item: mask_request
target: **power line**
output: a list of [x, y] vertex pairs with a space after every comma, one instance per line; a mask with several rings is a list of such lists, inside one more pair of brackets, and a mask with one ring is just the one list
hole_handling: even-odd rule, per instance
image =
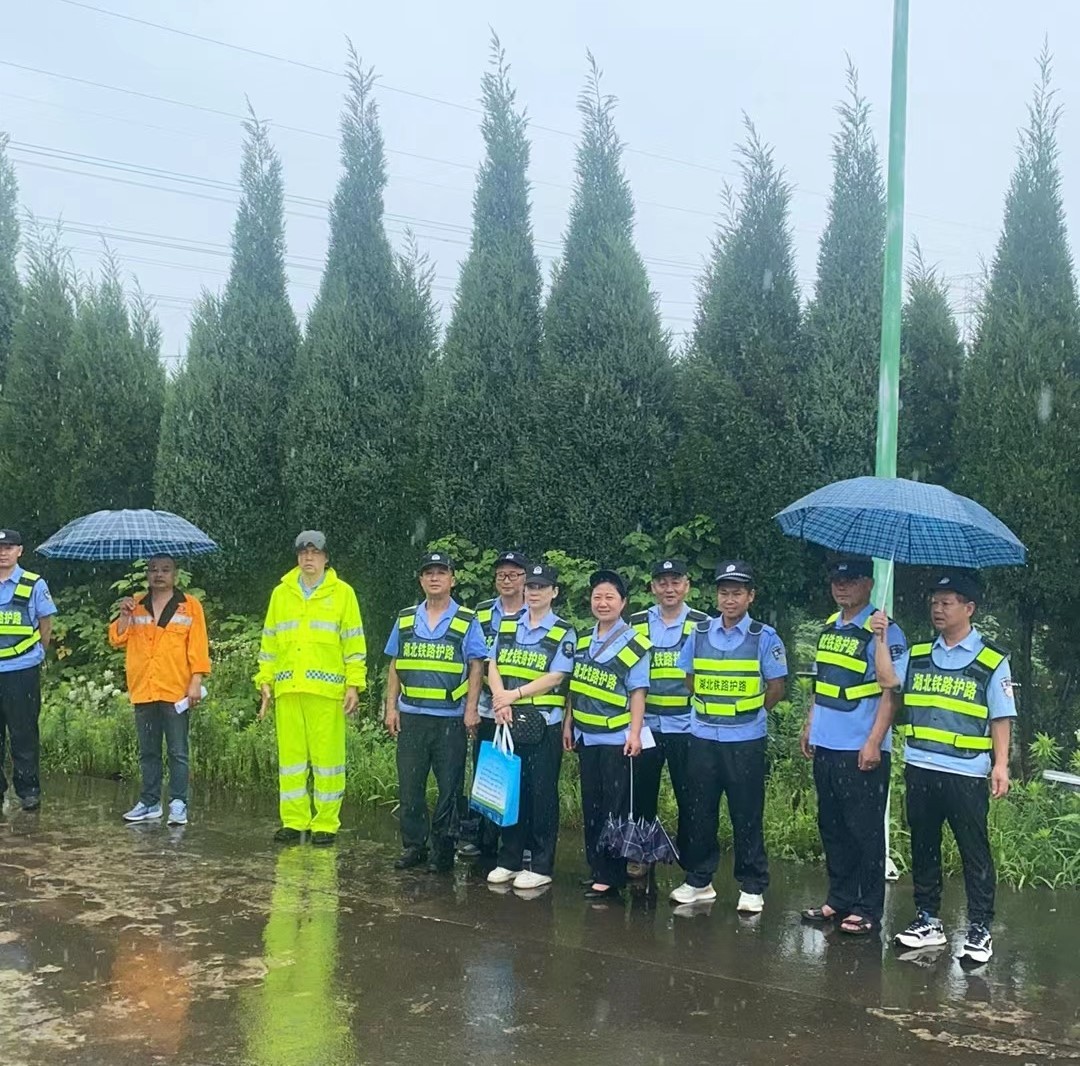
[[[93, 5], [80, 0], [56, 0], [62, 3], [108, 17], [119, 19], [252, 56], [339, 78], [346, 77], [341, 71], [278, 54], [255, 49], [227, 41]], [[680, 166], [712, 173], [738, 180], [741, 175], [712, 164], [672, 156], [661, 152], [624, 145], [624, 152]], [[379, 89], [474, 114], [483, 114], [482, 108], [380, 82]], [[947, 225], [952, 225], [992, 232], [997, 232], [991, 227], [909, 212], [908, 216]], [[528, 128], [576, 140], [578, 134], [567, 130], [530, 122]], [[803, 194], [828, 200], [829, 194], [818, 190], [800, 189]]]

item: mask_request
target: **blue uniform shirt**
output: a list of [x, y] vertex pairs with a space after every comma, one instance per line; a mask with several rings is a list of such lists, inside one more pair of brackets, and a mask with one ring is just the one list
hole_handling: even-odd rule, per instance
[[[530, 623], [530, 617], [527, 608], [519, 618], [516, 635], [516, 642], [521, 646], [535, 645], [543, 639], [555, 623], [558, 616], [550, 610], [534, 628]], [[552, 661], [549, 670], [569, 675], [573, 668], [573, 654], [576, 647], [577, 637], [574, 628], [569, 628]], [[561, 708], [544, 708], [539, 709], [549, 725], [561, 723], [563, 719], [563, 712]], [[505, 678], [504, 688], [518, 688], [527, 682], [519, 678]], [[491, 653], [492, 660], [496, 660], [499, 644], [499, 638], [497, 634]]]
[[[448, 606], [433, 628], [429, 626], [425, 601], [416, 606], [414, 631], [418, 639], [441, 639], [445, 634], [451, 619], [457, 612], [459, 604], [451, 598]], [[488, 652], [483, 632], [478, 622], [473, 618], [463, 640], [463, 653], [467, 662], [477, 659], [486, 659]], [[454, 709], [444, 710], [418, 707], [407, 702], [399, 696], [398, 710], [403, 713], [424, 714], [439, 717], [456, 717], [464, 713], [465, 696]], [[398, 658], [400, 646], [400, 631], [397, 619], [385, 646], [385, 654], [394, 658]]]
[[[43, 578], [35, 583], [29, 603], [29, 611], [32, 622], [36, 624], [39, 620], [56, 614], [57, 610], [46, 583]], [[45, 650], [40, 643], [22, 655], [7, 659], [0, 659], [0, 672], [10, 672], [29, 668], [39, 665], [45, 658]], [[10, 577], [0, 582], [0, 609], [6, 608], [12, 601], [16, 588], [25, 572], [17, 563]]]
[[[654, 605], [648, 609], [648, 635], [656, 649], [667, 649], [677, 646], [683, 638], [683, 628], [689, 609], [684, 603], [676, 621], [668, 623], [663, 619], [659, 605]], [[689, 710], [684, 714], [670, 714], [666, 715], [646, 714], [645, 723], [655, 732], [689, 734], [691, 727], [691, 716]]]
[[[495, 634], [489, 647], [489, 658], [493, 653], [494, 646], [501, 623], [506, 616], [503, 609], [501, 597], [496, 598], [492, 606], [491, 632]], [[478, 709], [481, 716], [488, 719], [494, 719], [490, 692], [485, 684], [481, 690]], [[514, 617], [521, 618], [527, 613], [527, 606], [523, 605]]]
[[[602, 639], [597, 636], [597, 626], [593, 625], [589, 654], [597, 656], [591, 661], [602, 664], [608, 662], [618, 654], [637, 632], [629, 626], [598, 655], [595, 653], [610, 636], [610, 630]], [[575, 727], [575, 735], [585, 746], [606, 745], [614, 745], [623, 746], [627, 740], [629, 728], [609, 733], [584, 733]], [[648, 689], [650, 685], [650, 657], [647, 653], [628, 671], [626, 685], [629, 694], [638, 689]]]
[[[880, 696], [862, 698], [853, 711], [847, 712], [813, 704], [809, 741], [811, 746], [844, 751], [859, 751], [868, 739], [878, 712]], [[907, 642], [902, 630], [895, 622], [891, 622], [888, 631], [890, 652], [897, 674], [902, 680], [906, 675], [910, 655]], [[864, 679], [868, 682], [876, 679], [874, 656], [875, 640], [871, 640], [865, 649], [869, 670]], [[877, 608], [870, 603], [849, 622], [859, 627], [865, 624]], [[881, 751], [892, 751], [891, 730], [886, 736], [881, 746]], [[838, 617], [833, 628], [842, 628], [842, 617]]]
[[[909, 765], [967, 776], [984, 777], [990, 773], [992, 753], [984, 752], [972, 758], [964, 758], [923, 750], [907, 745], [905, 749], [905, 762]], [[935, 665], [942, 669], [957, 670], [968, 666], [985, 645], [977, 629], [973, 630], [955, 645], [949, 647], [939, 635], [933, 643], [931, 657]], [[1012, 690], [1010, 665], [1007, 657], [998, 666], [990, 677], [987, 688], [987, 703], [990, 720], [1016, 717], [1015, 701]]]
[[308, 587], [305, 583], [302, 574], [298, 576], [298, 583], [304, 599], [309, 599], [317, 588], [319, 588], [325, 579], [325, 575], [314, 586]]
[[[697, 713], [692, 711], [691, 734], [702, 739], [721, 742], [736, 742], [761, 739], [767, 735], [767, 712], [763, 707], [756, 715], [736, 724], [713, 726], [699, 720]], [[788, 672], [785, 648], [776, 631], [770, 626], [763, 624], [759, 647], [759, 659], [763, 679], [767, 682], [779, 678], [786, 677]], [[752, 619], [747, 613], [735, 626], [729, 629], [724, 627], [722, 618], [710, 619], [708, 632], [709, 642], [720, 652], [734, 651], [746, 638]], [[683, 647], [679, 660], [679, 666], [688, 675], [693, 672], [694, 645], [692, 636]]]

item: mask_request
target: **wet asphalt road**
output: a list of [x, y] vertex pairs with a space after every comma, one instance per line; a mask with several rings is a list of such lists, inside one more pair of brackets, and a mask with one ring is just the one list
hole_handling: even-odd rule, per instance
[[[665, 901], [675, 875], [661, 871], [658, 897], [635, 892], [625, 905], [590, 906], [580, 896], [578, 834], [567, 834], [555, 886], [534, 900], [489, 890], [481, 873], [461, 864], [452, 876], [392, 872], [395, 823], [385, 812], [346, 824], [335, 850], [274, 846], [274, 807], [248, 799], [194, 806], [189, 827], [123, 826], [118, 817], [133, 799], [128, 784], [50, 781], [42, 812], [8, 814], [0, 823], [0, 1060], [2, 1064], [108, 1066], [149, 1063], [232, 1064], [573, 1064], [935, 1064], [1036, 1063], [1080, 1059], [1080, 892], [1001, 891], [993, 962], [968, 972], [948, 953], [906, 961], [883, 942], [856, 941], [801, 925], [797, 910], [820, 901], [823, 870], [774, 862], [766, 914], [750, 922], [736, 916], [730, 870], [720, 870], [717, 904], [688, 914]], [[904, 881], [890, 888], [886, 928], [897, 929], [910, 918], [910, 888]], [[959, 936], [963, 922], [960, 882], [948, 887], [946, 923]]]

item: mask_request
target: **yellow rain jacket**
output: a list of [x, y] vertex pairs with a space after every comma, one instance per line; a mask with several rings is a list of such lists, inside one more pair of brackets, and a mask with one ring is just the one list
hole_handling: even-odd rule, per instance
[[270, 683], [276, 695], [302, 693], [343, 700], [347, 685], [362, 691], [366, 686], [366, 644], [358, 602], [353, 588], [337, 577], [334, 568], [328, 568], [321, 584], [305, 599], [299, 583], [300, 570], [297, 566], [284, 575], [272, 594], [262, 634], [258, 670], [254, 679], [257, 687]]

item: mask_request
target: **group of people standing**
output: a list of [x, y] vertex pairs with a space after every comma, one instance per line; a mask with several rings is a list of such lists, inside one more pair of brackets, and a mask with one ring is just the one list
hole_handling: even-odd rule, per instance
[[[722, 561], [715, 574], [715, 617], [690, 609], [687, 565], [677, 558], [658, 559], [651, 572], [652, 606], [627, 618], [629, 588], [617, 570], [599, 569], [589, 577], [592, 626], [582, 633], [555, 611], [560, 589], [556, 568], [507, 550], [495, 558], [495, 596], [471, 609], [454, 600], [455, 564], [444, 551], [424, 554], [417, 569], [422, 599], [399, 612], [385, 648], [389, 661], [383, 720], [396, 741], [402, 850], [395, 867], [449, 871], [458, 855], [490, 859], [487, 881], [529, 895], [552, 883], [560, 819], [558, 784], [564, 754], [579, 758], [589, 900], [617, 900], [636, 871], [599, 844], [610, 815], [636, 817], [654, 819], [665, 765], [678, 806], [677, 849], [685, 880], [670, 895], [681, 906], [715, 900], [719, 809], [725, 794], [732, 825], [739, 912], [763, 911], [770, 874], [763, 831], [768, 711], [785, 697], [788, 666], [785, 645], [772, 627], [752, 617], [756, 575], [745, 560]], [[816, 649], [813, 699], [801, 744], [812, 764], [829, 882], [824, 901], [801, 912], [804, 920], [863, 937], [881, 929], [885, 880], [885, 824], [893, 726], [905, 737], [906, 812], [911, 832], [916, 917], [895, 939], [911, 949], [943, 946], [941, 834], [948, 821], [963, 858], [969, 925], [961, 953], [980, 963], [991, 958], [995, 875], [987, 831], [988, 800], [1008, 792], [1010, 724], [1015, 712], [1008, 655], [971, 624], [981, 596], [977, 575], [966, 571], [937, 574], [929, 590], [932, 638], [910, 646], [899, 626], [871, 604], [872, 564], [867, 558], [840, 558], [829, 564], [828, 581], [837, 610], [822, 627]], [[295, 538], [296, 564], [273, 590], [263, 629], [255, 679], [264, 716], [273, 702], [279, 761], [279, 843], [334, 844], [345, 789], [346, 719], [356, 711], [367, 677], [367, 649], [356, 593], [330, 566], [325, 535], [310, 529]], [[149, 559], [147, 594], [123, 601], [108, 637], [126, 651], [128, 687], [138, 725], [142, 792], [127, 821], [162, 819], [162, 739], [169, 750], [170, 823], [187, 822], [187, 723], [210, 669], [205, 621], [198, 600], [177, 590], [174, 559]], [[39, 806], [37, 723], [40, 704], [38, 673], [55, 611], [44, 580], [18, 566], [23, 541], [16, 531], [0, 529], [0, 769], [5, 731], [12, 744], [15, 790], [27, 811]], [[522, 726], [520, 818], [500, 830], [484, 818], [461, 818], [470, 736], [474, 755], [499, 725]], [[438, 798], [431, 813], [425, 795], [432, 774]]]

